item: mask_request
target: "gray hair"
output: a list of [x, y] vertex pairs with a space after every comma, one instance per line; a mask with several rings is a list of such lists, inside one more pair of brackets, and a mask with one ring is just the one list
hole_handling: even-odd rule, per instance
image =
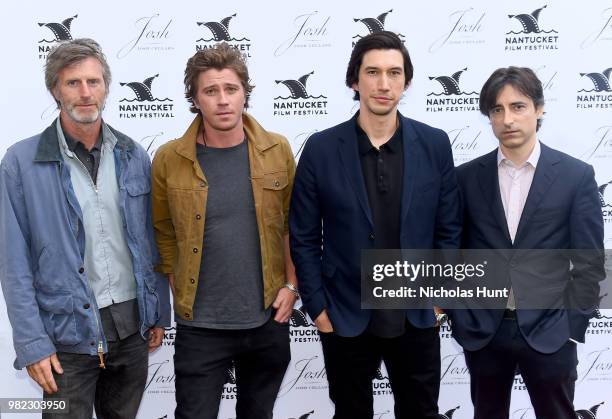
[[[92, 39], [86, 38], [80, 38], [62, 42], [49, 53], [46, 60], [45, 69], [45, 85], [53, 97], [53, 91], [58, 81], [60, 71], [65, 68], [88, 58], [94, 58], [98, 60], [102, 66], [103, 76], [107, 93], [111, 82], [111, 72], [105, 56], [101, 49], [100, 45]], [[56, 100], [59, 107], [59, 102]]]

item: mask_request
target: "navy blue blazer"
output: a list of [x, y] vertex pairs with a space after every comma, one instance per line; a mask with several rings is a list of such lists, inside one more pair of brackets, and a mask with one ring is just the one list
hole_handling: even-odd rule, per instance
[[[312, 135], [305, 145], [296, 170], [289, 216], [291, 251], [304, 304], [311, 318], [315, 319], [323, 309], [327, 310], [336, 333], [342, 336], [355, 336], [363, 332], [369, 323], [371, 312], [360, 307], [360, 262], [362, 249], [373, 249], [373, 223], [359, 157], [355, 115], [351, 120]], [[401, 201], [400, 244], [407, 249], [458, 248], [460, 241], [460, 202], [450, 142], [445, 132], [399, 115], [403, 132], [404, 162], [403, 187]], [[407, 319], [419, 328], [432, 327], [436, 321], [432, 310], [407, 310]]]
[[[554, 252], [537, 262], [537, 274], [522, 268], [527, 264], [530, 253], [540, 256], [542, 252], [516, 251], [516, 249], [603, 249], [604, 229], [603, 220], [593, 168], [580, 160], [541, 144], [541, 153], [513, 244], [509, 234], [499, 188], [497, 160], [497, 149], [460, 166], [457, 171], [462, 201], [463, 224], [462, 249], [515, 249], [515, 252], [497, 252], [500, 258], [506, 257], [503, 282], [512, 287], [517, 305], [517, 322], [522, 335], [531, 347], [543, 353], [554, 353], [571, 338], [583, 342], [588, 322], [598, 301], [599, 281], [604, 280], [603, 252], [596, 251], [581, 255], [576, 252]], [[450, 310], [454, 337], [466, 350], [479, 350], [490, 342], [502, 322], [503, 310]], [[546, 299], [547, 308], [531, 306], [519, 308], [535, 295]], [[565, 310], [568, 298], [572, 298], [572, 305], [581, 309]]]

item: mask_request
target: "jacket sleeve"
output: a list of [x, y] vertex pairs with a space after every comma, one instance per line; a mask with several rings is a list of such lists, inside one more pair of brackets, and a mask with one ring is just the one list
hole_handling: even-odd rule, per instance
[[173, 263], [176, 253], [176, 239], [168, 202], [166, 179], [166, 167], [163, 148], [156, 153], [152, 166], [152, 218], [156, 241], [160, 256], [160, 261], [156, 266], [156, 270], [161, 273], [166, 274], [173, 273]]
[[597, 184], [595, 180], [593, 167], [589, 165], [584, 171], [582, 178], [576, 190], [576, 195], [571, 208], [570, 219], [570, 243], [572, 268], [571, 275], [571, 281], [568, 287], [566, 297], [571, 308], [568, 313], [570, 328], [570, 337], [584, 343], [584, 337], [588, 324], [588, 319], [593, 316], [599, 301], [600, 283], [605, 277], [605, 257], [603, 249], [604, 228]]
[[[156, 325], [158, 327], [169, 327], [171, 323], [170, 290], [169, 283], [166, 275], [155, 271], [156, 287], [160, 304], [160, 308], [159, 319]], [[153, 266], [158, 266], [160, 262], [160, 256], [155, 239], [155, 235], [153, 227], [152, 216], [152, 204], [153, 206], [151, 195], [149, 195], [147, 210], [147, 236], [150, 247], [150, 254], [152, 258], [151, 262]], [[150, 165], [148, 154], [143, 150], [144, 157], [146, 161], [147, 178], [150, 178], [151, 164]]]
[[296, 168], [295, 161], [291, 147], [286, 140], [283, 142], [284, 152], [286, 159], [286, 165], [288, 173], [288, 186], [285, 197], [284, 196], [283, 208], [285, 216], [284, 223], [284, 234], [289, 234], [289, 211], [292, 191], [294, 183]]
[[442, 132], [443, 137], [442, 148], [440, 152], [441, 184], [439, 201], [436, 214], [436, 226], [434, 248], [439, 249], [456, 249], [460, 247], [462, 227], [461, 222], [461, 212], [460, 195], [450, 142], [446, 133]]
[[314, 154], [312, 136], [304, 148], [298, 163], [294, 183], [289, 216], [289, 220], [291, 255], [296, 268], [296, 272], [298, 280], [300, 293], [307, 311], [312, 319], [316, 319], [322, 310], [326, 308], [327, 303], [323, 287], [321, 272], [322, 242], [322, 216], [319, 202], [316, 169], [314, 165], [316, 158]]
[[32, 267], [32, 260], [29, 248], [30, 241], [27, 214], [22, 190], [22, 186], [16, 163], [9, 152], [0, 166], [0, 280], [9, 318], [13, 331], [13, 342], [16, 354], [15, 368], [20, 369], [56, 353], [56, 349], [51, 339], [44, 329], [35, 295]]

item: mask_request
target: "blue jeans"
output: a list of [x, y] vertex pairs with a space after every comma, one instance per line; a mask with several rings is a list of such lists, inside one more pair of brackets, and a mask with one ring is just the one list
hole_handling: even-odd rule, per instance
[[43, 419], [91, 418], [94, 405], [97, 419], [135, 419], [144, 390], [148, 373], [148, 343], [137, 333], [124, 339], [108, 343], [109, 352], [104, 357], [106, 369], [100, 369], [98, 356], [60, 352], [57, 354], [64, 372], [63, 374], [53, 373], [59, 391], [51, 395], [44, 393], [44, 400], [61, 398], [69, 400], [69, 412], [65, 414], [43, 414]]

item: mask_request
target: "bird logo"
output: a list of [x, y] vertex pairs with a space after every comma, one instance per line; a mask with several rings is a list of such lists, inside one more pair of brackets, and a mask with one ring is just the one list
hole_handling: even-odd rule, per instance
[[460, 408], [460, 406], [458, 406], [454, 408], [449, 410], [443, 414], [438, 414], [437, 419], [452, 419], [454, 412]]
[[[586, 77], [590, 79], [594, 85], [594, 89], [588, 92], [596, 91], [594, 92], [600, 92], [604, 91], [608, 92], [612, 92], [612, 89], [610, 77], [612, 73], [612, 67], [605, 69], [602, 73], [591, 72], [593, 73], [580, 73], [580, 76]], [[582, 91], [587, 91], [583, 89]]]
[[291, 419], [308, 419], [310, 415], [314, 414], [314, 410], [313, 410], [304, 414], [303, 414], [297, 418], [288, 418]]
[[309, 327], [313, 325], [308, 319], [305, 308], [303, 305], [298, 309], [293, 309], [289, 321], [290, 327]]
[[553, 30], [549, 31], [544, 31], [540, 29], [538, 21], [540, 14], [548, 5], [544, 5], [544, 6], [540, 8], [535, 10], [530, 14], [507, 15], [511, 19], [517, 19], [520, 23], [522, 27], [522, 30], [518, 32], [508, 32], [508, 34], [539, 33], [543, 32], [546, 33], [557, 32]]
[[[282, 99], [289, 99], [287, 98], [296, 99], [302, 98], [306, 99], [310, 97], [307, 92], [306, 85], [307, 79], [315, 72], [313, 71], [309, 73], [302, 76], [297, 80], [275, 80], [276, 83], [285, 85], [289, 90], [292, 96]], [[282, 98], [278, 97], [274, 99]]]
[[435, 80], [439, 82], [443, 88], [443, 92], [438, 94], [432, 93], [428, 94], [428, 96], [435, 95], [435, 96], [446, 95], [475, 94], [478, 92], [463, 92], [459, 85], [459, 81], [461, 76], [463, 72], [467, 71], [467, 68], [463, 68], [449, 76], [430, 76], [428, 80]]
[[605, 294], [599, 297], [599, 304], [597, 308], [595, 308], [594, 318], [597, 319], [611, 319], [612, 317], [602, 314], [600, 307], [601, 307], [602, 300], [604, 300], [608, 295], [608, 293]]
[[612, 188], [608, 189], [609, 185], [611, 185], [612, 181], [609, 182], [599, 186], [598, 189], [600, 201], [602, 207], [612, 207]]
[[73, 16], [68, 18], [59, 23], [51, 22], [53, 23], [38, 23], [39, 27], [47, 27], [54, 33], [55, 39], [50, 41], [44, 39], [39, 42], [46, 42], [48, 43], [58, 41], [65, 41], [73, 39], [70, 30], [73, 19], [77, 18], [78, 14]]
[[226, 370], [226, 379], [225, 384], [236, 385], [235, 368], [232, 362], [232, 366]]
[[126, 99], [123, 99], [119, 102], [125, 102], [123, 101], [131, 102], [136, 101], [140, 102], [147, 101], [166, 101], [171, 99], [167, 98], [163, 99], [159, 99], [154, 97], [151, 90], [152, 81], [160, 75], [158, 74], [147, 78], [141, 82], [131, 82], [127, 83], [119, 82], [120, 86], [126, 86], [132, 89], [135, 95], [135, 99], [130, 100]]
[[577, 419], [596, 419], [597, 417], [597, 413], [598, 409], [606, 402], [602, 402], [598, 404], [593, 406], [589, 409], [587, 410], [583, 409], [576, 411]]
[[224, 18], [219, 22], [214, 21], [204, 22], [196, 22], [198, 26], [203, 26], [209, 29], [212, 34], [213, 34], [213, 38], [209, 39], [202, 38], [197, 40], [197, 42], [209, 42], [214, 41], [218, 42], [225, 41], [240, 41], [249, 40], [245, 38], [239, 39], [232, 38], [229, 31], [229, 25], [232, 18], [236, 17], [236, 13], [231, 15]]
[[[369, 17], [365, 18], [353, 18], [354, 22], [360, 22], [364, 24], [367, 28], [370, 34], [383, 31], [385, 30], [385, 21], [389, 13], [393, 12], [393, 9], [388, 10], [388, 11], [381, 14], [374, 18]], [[400, 34], [396, 34], [400, 37], [401, 40], [405, 37]], [[360, 38], [363, 36], [357, 35], [352, 38]]]

